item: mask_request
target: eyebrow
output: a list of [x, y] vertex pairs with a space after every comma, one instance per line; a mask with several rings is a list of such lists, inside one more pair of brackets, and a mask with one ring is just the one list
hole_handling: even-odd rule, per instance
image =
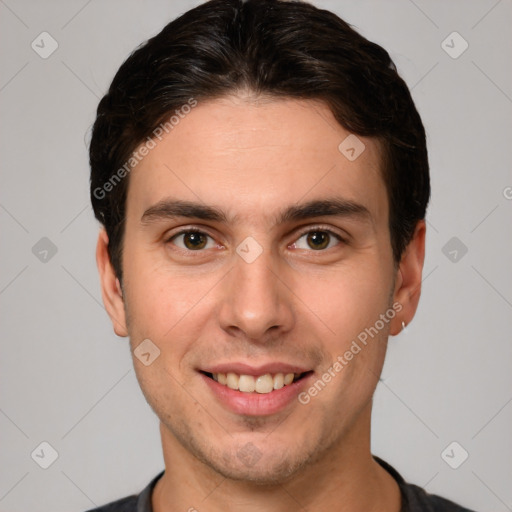
[[[295, 222], [323, 216], [350, 217], [368, 221], [372, 220], [372, 216], [369, 210], [362, 204], [340, 198], [329, 198], [331, 199], [314, 200], [301, 204], [293, 204], [276, 215], [276, 224], [283, 224], [289, 222]], [[147, 224], [180, 218], [198, 219], [228, 224], [229, 220], [226, 214], [221, 210], [215, 207], [190, 201], [165, 199], [146, 209], [141, 218], [142, 224]], [[236, 215], [230, 222], [236, 221]]]

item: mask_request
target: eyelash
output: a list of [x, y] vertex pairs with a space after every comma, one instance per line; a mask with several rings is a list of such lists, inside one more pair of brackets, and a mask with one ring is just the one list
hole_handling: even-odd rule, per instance
[[317, 253], [326, 252], [336, 247], [341, 244], [346, 244], [347, 240], [343, 237], [337, 233], [325, 227], [319, 226], [315, 226], [317, 227], [309, 228], [299, 233], [299, 234], [295, 241], [293, 242], [294, 244], [303, 237], [308, 234], [317, 232], [326, 233], [332, 238], [335, 238], [338, 242], [335, 247], [331, 247], [327, 249], [323, 249], [317, 250], [309, 249], [309, 252]]
[[[294, 244], [304, 236], [316, 232], [326, 233], [338, 240], [338, 242], [344, 244], [348, 243], [346, 239], [337, 233], [328, 228], [321, 226], [315, 226], [299, 233], [293, 244]], [[203, 234], [213, 239], [211, 235], [200, 229], [192, 227], [183, 229], [167, 238], [165, 242], [166, 244], [170, 243], [179, 236], [182, 235], [192, 233], [198, 233]], [[177, 247], [178, 251], [191, 255], [194, 253], [202, 254], [205, 250], [203, 249], [195, 250], [185, 249]], [[330, 249], [321, 249], [316, 251], [310, 248], [309, 252], [319, 252], [317, 253], [325, 252]]]

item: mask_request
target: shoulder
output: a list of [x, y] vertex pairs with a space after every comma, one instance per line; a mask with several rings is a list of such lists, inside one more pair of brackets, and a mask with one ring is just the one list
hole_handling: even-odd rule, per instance
[[148, 485], [144, 488], [140, 494], [136, 495], [132, 495], [109, 503], [98, 508], [88, 510], [87, 512], [152, 512], [151, 498], [153, 489], [158, 481], [164, 473], [164, 471], [162, 471], [152, 479]]
[[449, 500], [436, 495], [429, 494], [423, 489], [413, 484], [403, 483], [400, 485], [405, 503], [404, 511], [411, 512], [474, 512], [469, 509], [463, 507]]
[[405, 482], [402, 476], [388, 463], [378, 457], [374, 456], [374, 458], [384, 469], [388, 471], [395, 480], [399, 486], [402, 498], [402, 503], [401, 512], [474, 512], [455, 503], [449, 500], [436, 495], [429, 494], [422, 488], [416, 485]]
[[138, 495], [132, 495], [121, 499], [102, 506], [98, 508], [88, 510], [87, 512], [137, 512], [137, 507]]

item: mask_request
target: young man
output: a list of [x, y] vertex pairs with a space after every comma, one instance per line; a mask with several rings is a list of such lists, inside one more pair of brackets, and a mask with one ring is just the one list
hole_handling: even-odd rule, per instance
[[136, 374], [147, 401], [159, 417], [165, 468], [140, 495], [129, 497], [96, 510], [101, 511], [255, 511], [326, 510], [399, 512], [404, 511], [463, 511], [461, 507], [406, 483], [393, 468], [370, 454], [371, 400], [383, 366], [388, 336], [398, 334], [415, 314], [420, 294], [425, 238], [425, 212], [430, 192], [424, 129], [409, 92], [385, 50], [360, 36], [335, 15], [306, 3], [271, 0], [212, 0], [186, 13], [133, 53], [121, 67], [99, 106], [90, 148], [91, 198], [96, 216], [102, 224], [96, 251], [104, 302], [117, 335], [129, 336]]

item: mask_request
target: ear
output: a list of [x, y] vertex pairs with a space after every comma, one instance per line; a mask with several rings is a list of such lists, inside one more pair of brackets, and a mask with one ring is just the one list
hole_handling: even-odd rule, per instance
[[112, 322], [115, 333], [119, 336], [124, 337], [128, 336], [123, 294], [120, 283], [116, 275], [110, 260], [108, 249], [108, 244], [109, 240], [106, 232], [103, 227], [99, 233], [96, 252], [96, 259], [99, 272], [103, 303]]
[[400, 303], [401, 309], [397, 309], [397, 314], [391, 322], [390, 334], [395, 335], [401, 332], [403, 322], [407, 325], [411, 322], [415, 314], [418, 304], [421, 292], [422, 274], [425, 252], [426, 223], [422, 220], [417, 223], [413, 236], [402, 256], [396, 275], [394, 297], [394, 303]]

